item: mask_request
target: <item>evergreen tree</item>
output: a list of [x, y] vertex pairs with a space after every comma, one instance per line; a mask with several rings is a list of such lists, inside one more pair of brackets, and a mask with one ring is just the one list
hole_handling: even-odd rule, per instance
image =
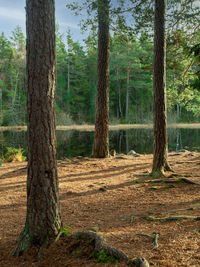
[[95, 132], [95, 138], [94, 142], [93, 155], [96, 157], [109, 157], [109, 138], [108, 134], [109, 112], [109, 53], [109, 0], [98, 0], [97, 4], [98, 6], [98, 50], [97, 73], [97, 86], [96, 105], [96, 109]]
[[168, 161], [167, 134], [166, 130], [167, 126], [167, 122], [166, 118], [167, 114], [166, 109], [166, 47], [165, 24], [165, 16], [166, 0], [155, 0], [155, 5], [154, 40], [154, 144], [153, 161], [152, 174], [156, 176], [163, 175], [165, 170], [171, 170]]
[[55, 142], [55, 116], [54, 109], [55, 79], [56, 75], [55, 70], [56, 61], [55, 56], [55, 15], [54, 0], [43, 1], [37, 0], [26, 0], [27, 28], [27, 61], [28, 95], [28, 165], [27, 188], [27, 212], [25, 225], [20, 235], [17, 246], [13, 254], [19, 256], [33, 246], [43, 247], [49, 243], [51, 239], [55, 239], [59, 232], [61, 225], [58, 185]]

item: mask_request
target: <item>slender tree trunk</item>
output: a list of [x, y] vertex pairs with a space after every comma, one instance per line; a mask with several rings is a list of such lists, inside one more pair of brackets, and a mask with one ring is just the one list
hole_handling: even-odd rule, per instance
[[166, 0], [155, 0], [155, 8], [154, 43], [154, 146], [153, 163], [152, 174], [156, 176], [163, 175], [165, 170], [170, 170], [170, 167], [168, 163], [168, 157], [167, 134], [166, 103], [166, 47], [165, 24], [165, 16]]
[[119, 74], [119, 70], [117, 65], [117, 71], [116, 69], [117, 74], [117, 78], [118, 88], [118, 102], [119, 114], [119, 118], [123, 117], [122, 116], [122, 112], [121, 99], [121, 90], [120, 85]]
[[125, 116], [127, 122], [128, 120], [129, 106], [129, 88], [130, 74], [130, 66], [128, 66], [127, 69], [127, 80], [126, 95], [126, 115]]
[[0, 84], [0, 126], [2, 124], [3, 120], [3, 116], [2, 112], [3, 108], [3, 104], [1, 103], [3, 103], [2, 98], [3, 94], [3, 90]]
[[33, 246], [37, 246], [42, 247], [57, 236], [61, 226], [60, 208], [58, 186], [57, 172], [56, 153], [55, 118], [54, 106], [55, 90], [55, 77], [56, 73], [55, 68], [55, 22], [54, 15], [55, 9], [54, 4], [54, 0], [48, 0], [44, 1], [38, 0], [26, 0], [27, 24], [27, 67], [28, 89], [27, 103], [28, 107], [28, 166], [27, 189], [27, 212], [25, 226], [19, 238], [18, 244], [13, 255], [20, 255]]
[[70, 94], [70, 68], [69, 55], [69, 50], [68, 52], [68, 56], [67, 69], [67, 86], [68, 94]]
[[98, 73], [97, 82], [96, 108], [95, 134], [95, 137], [93, 151], [93, 155], [96, 157], [100, 157], [104, 158], [109, 156], [109, 131], [108, 127], [109, 119], [109, 0], [98, 0], [98, 52], [97, 75]]

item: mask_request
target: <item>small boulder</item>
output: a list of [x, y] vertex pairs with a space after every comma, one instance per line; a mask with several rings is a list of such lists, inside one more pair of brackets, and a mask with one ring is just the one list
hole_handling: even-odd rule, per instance
[[131, 155], [135, 157], [140, 157], [140, 154], [136, 153], [134, 150], [130, 150], [127, 154], [127, 155]]
[[134, 267], [150, 267], [149, 263], [148, 262], [145, 258], [141, 257], [138, 257], [130, 261], [129, 266]]
[[102, 186], [104, 187], [100, 187], [99, 190], [105, 192], [103, 191], [107, 191], [108, 187], [106, 186]]
[[189, 151], [185, 149], [181, 149], [176, 152], [189, 152]]

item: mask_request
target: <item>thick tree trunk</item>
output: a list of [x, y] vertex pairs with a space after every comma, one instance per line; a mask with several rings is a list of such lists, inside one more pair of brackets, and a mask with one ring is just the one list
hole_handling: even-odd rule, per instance
[[26, 0], [27, 24], [27, 66], [28, 88], [27, 104], [28, 106], [28, 166], [27, 189], [27, 213], [25, 226], [19, 238], [19, 242], [13, 255], [19, 255], [28, 249], [33, 246], [42, 246], [51, 239], [55, 239], [61, 227], [61, 222], [59, 198], [57, 172], [56, 153], [55, 118], [54, 105], [55, 83], [55, 77], [56, 73], [55, 68], [55, 39], [54, 0], [48, 0], [44, 1], [36, 0]]
[[93, 155], [96, 157], [109, 157], [109, 133], [108, 129], [109, 117], [109, 0], [98, 0], [98, 60], [97, 71], [98, 77], [97, 84], [96, 107], [95, 135], [94, 145], [93, 150]]
[[155, 0], [155, 17], [154, 40], [154, 148], [153, 163], [152, 174], [158, 176], [164, 173], [165, 170], [170, 170], [170, 167], [168, 163], [168, 158], [167, 133], [166, 104], [166, 47], [165, 24], [165, 16], [166, 0]]

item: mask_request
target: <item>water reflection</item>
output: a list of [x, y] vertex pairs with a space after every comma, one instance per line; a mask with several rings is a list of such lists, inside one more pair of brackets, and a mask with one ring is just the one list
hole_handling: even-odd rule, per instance
[[[153, 129], [130, 129], [126, 130], [116, 130], [110, 131], [109, 135], [110, 149], [115, 149], [119, 153], [124, 153], [126, 154], [132, 149], [141, 154], [148, 154], [153, 152]], [[94, 132], [71, 130], [58, 130], [57, 133], [57, 155], [58, 159], [68, 157], [72, 157], [80, 155], [83, 156], [90, 156], [92, 151], [92, 146], [94, 139]], [[182, 128], [168, 128], [168, 137], [169, 151], [176, 151], [180, 149], [185, 148], [191, 151], [200, 151], [200, 144], [199, 139], [200, 133], [200, 129]], [[0, 133], [0, 158], [6, 151], [6, 147], [23, 148], [26, 152], [27, 148], [27, 140], [26, 142], [27, 134], [25, 131], [5, 131]]]

